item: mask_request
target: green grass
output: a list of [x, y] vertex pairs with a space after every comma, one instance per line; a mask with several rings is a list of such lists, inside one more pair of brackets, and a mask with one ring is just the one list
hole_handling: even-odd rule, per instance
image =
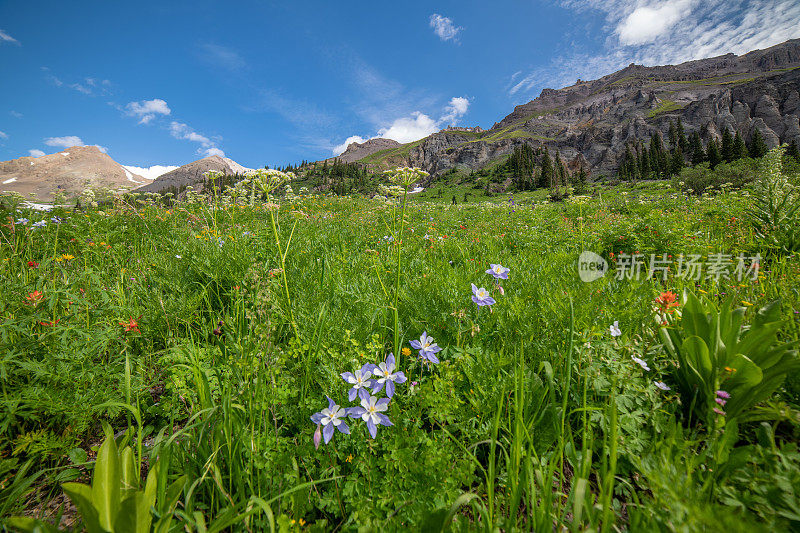
[[672, 112], [683, 108], [682, 105], [670, 100], [662, 100], [658, 107], [652, 110], [648, 113], [647, 118], [653, 118], [661, 114], [666, 113]]
[[[548, 190], [487, 197], [465, 185], [448, 185], [440, 202], [435, 187], [391, 204], [357, 197], [310, 197], [269, 207], [117, 205], [83, 211], [3, 212], [5, 220], [32, 219], [27, 225], [8, 223], [0, 229], [1, 324], [0, 521], [13, 514], [52, 519], [64, 481], [90, 482], [94, 447], [103, 440], [103, 422], [114, 432], [133, 430], [117, 444], [139, 444], [145, 465], [160, 464], [156, 509], [173, 530], [267, 530], [381, 530], [531, 531], [694, 530], [757, 524], [775, 531], [800, 526], [790, 510], [800, 487], [800, 455], [796, 452], [798, 376], [761, 403], [754, 420], [711, 427], [697, 424], [688, 414], [691, 402], [676, 380], [675, 363], [661, 345], [655, 299], [661, 292], [690, 290], [719, 304], [727, 299], [746, 308], [744, 324], [752, 324], [758, 307], [780, 296], [783, 342], [800, 340], [800, 262], [796, 256], [768, 252], [746, 217], [752, 198], [736, 192], [707, 197], [686, 197], [662, 181], [596, 188], [587, 201], [544, 202]], [[621, 253], [670, 254], [675, 268], [680, 254], [764, 254], [762, 275], [753, 280], [667, 277], [616, 280], [612, 274], [586, 284], [577, 275], [577, 259], [589, 249], [614, 265]], [[350, 434], [338, 433], [315, 449], [313, 414], [328, 406], [326, 395], [344, 407], [353, 407], [342, 373], [383, 361], [391, 351], [408, 380], [398, 384], [386, 412], [393, 426], [380, 426], [373, 440], [361, 418], [349, 418]], [[421, 362], [409, 344], [426, 331], [441, 348], [436, 365]], [[479, 309], [472, 301], [471, 283], [489, 290], [497, 303]], [[485, 271], [496, 262], [511, 269], [508, 279], [496, 283]], [[65, 222], [32, 229], [30, 223], [56, 215]], [[781, 423], [761, 425], [757, 418], [782, 413]], [[176, 506], [169, 506], [168, 486], [175, 487]], [[612, 337], [609, 328], [616, 321], [623, 335]], [[633, 356], [647, 361], [650, 371], [634, 363]]]

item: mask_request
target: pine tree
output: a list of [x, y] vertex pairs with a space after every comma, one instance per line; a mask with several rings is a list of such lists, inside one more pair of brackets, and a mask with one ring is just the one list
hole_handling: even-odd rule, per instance
[[750, 157], [754, 158], [758, 158], [763, 157], [766, 153], [768, 149], [761, 133], [758, 128], [754, 128], [754, 131], [750, 141], [749, 151]]
[[587, 192], [587, 183], [588, 179], [587, 174], [582, 164], [575, 179], [575, 194], [583, 194]]
[[670, 170], [673, 175], [680, 173], [680, 172], [684, 166], [684, 156], [679, 143], [672, 153], [670, 164]]
[[677, 128], [678, 142], [681, 149], [684, 154], [688, 152], [689, 148], [688, 140], [687, 140], [682, 122], [682, 121], [679, 117], [677, 124]]
[[707, 155], [710, 165], [711, 170], [722, 161], [722, 157], [720, 151], [719, 146], [717, 142], [714, 138], [711, 138], [708, 143], [707, 150]]
[[734, 147], [733, 143], [734, 141], [729, 129], [727, 127], [723, 129], [722, 140], [722, 150], [721, 155], [725, 162], [729, 162], [733, 161], [734, 157]]
[[654, 132], [651, 136], [649, 153], [650, 159], [650, 165], [656, 178], [665, 174], [669, 171], [664, 164], [666, 160], [660, 135]]
[[786, 155], [791, 157], [795, 159], [796, 161], [800, 162], [800, 150], [798, 147], [796, 140], [793, 139], [786, 151]]
[[678, 146], [678, 142], [677, 129], [674, 122], [670, 119], [668, 137], [671, 149], [674, 150]]
[[734, 137], [733, 146], [733, 160], [736, 160], [749, 157], [749, 153], [745, 143], [742, 137], [737, 130]]
[[550, 158], [548, 149], [545, 146], [542, 162], [539, 186], [542, 187], [550, 187], [552, 183], [553, 179], [553, 167], [552, 162]]
[[644, 145], [641, 149], [640, 175], [641, 175], [643, 179], [648, 179], [650, 175], [651, 171], [651, 166], [649, 154], [647, 149]]
[[692, 165], [697, 165], [701, 163], [706, 160], [706, 154], [703, 148], [702, 142], [700, 136], [698, 132], [693, 132], [690, 137], [689, 142], [689, 147], [691, 154], [691, 159]]

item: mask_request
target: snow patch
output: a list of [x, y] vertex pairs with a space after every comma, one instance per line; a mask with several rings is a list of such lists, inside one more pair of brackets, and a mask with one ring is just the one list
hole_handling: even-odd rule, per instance
[[1, 183], [3, 184], [9, 184], [17, 181], [17, 178], [15, 177], [11, 177], [13, 178], [6, 179], [6, 180]]
[[24, 205], [25, 208], [32, 209], [38, 211], [48, 211], [52, 210], [54, 206], [49, 204], [42, 204], [38, 203], [26, 202]]
[[65, 157], [70, 155], [70, 153], [68, 152], [62, 152], [61, 155]]
[[123, 166], [121, 166], [125, 173], [127, 180], [133, 183], [137, 184], [141, 184], [143, 182], [138, 181], [133, 178], [133, 174], [126, 168]]
[[32, 160], [30, 163], [31, 166], [34, 166], [35, 164]]

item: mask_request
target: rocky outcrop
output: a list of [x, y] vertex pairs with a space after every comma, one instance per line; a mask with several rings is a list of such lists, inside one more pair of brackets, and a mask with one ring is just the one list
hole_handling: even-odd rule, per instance
[[361, 143], [354, 142], [349, 144], [344, 152], [338, 156], [328, 159], [331, 161], [336, 159], [345, 163], [351, 163], [357, 161], [382, 150], [398, 147], [400, 143], [392, 139], [380, 138], [374, 138]]

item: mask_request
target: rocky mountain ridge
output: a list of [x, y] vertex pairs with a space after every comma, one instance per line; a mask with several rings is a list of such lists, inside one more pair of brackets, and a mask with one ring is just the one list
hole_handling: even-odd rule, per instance
[[738, 132], [747, 140], [758, 130], [769, 147], [800, 140], [800, 38], [740, 56], [731, 54], [674, 65], [648, 67], [632, 64], [621, 70], [593, 81], [579, 80], [571, 86], [556, 90], [545, 89], [532, 101], [515, 107], [514, 111], [486, 131], [444, 130], [417, 141], [376, 152], [358, 160], [376, 169], [400, 165], [418, 166], [435, 175], [453, 168], [476, 169], [512, 152], [518, 145], [547, 146], [551, 154], [558, 153], [574, 167], [584, 166], [594, 177], [614, 174], [628, 146], [640, 142], [648, 142], [652, 134], [658, 133], [666, 140], [670, 122], [680, 118], [687, 134], [698, 131], [706, 142], [711, 137], [718, 139], [725, 128]]
[[141, 193], [151, 192], [162, 193], [170, 191], [179, 191], [184, 189], [188, 186], [192, 186], [201, 192], [205, 178], [205, 173], [211, 171], [221, 172], [225, 175], [241, 175], [252, 169], [247, 168], [228, 158], [214, 155], [187, 164], [159, 176], [151, 183], [135, 190]]
[[68, 197], [78, 196], [85, 188], [97, 189], [106, 188], [116, 191], [125, 191], [148, 183], [151, 181], [129, 171], [95, 146], [74, 146], [57, 153], [38, 157], [24, 157], [13, 160], [0, 162], [0, 193], [17, 192], [29, 199], [45, 202], [51, 202], [59, 191]]

